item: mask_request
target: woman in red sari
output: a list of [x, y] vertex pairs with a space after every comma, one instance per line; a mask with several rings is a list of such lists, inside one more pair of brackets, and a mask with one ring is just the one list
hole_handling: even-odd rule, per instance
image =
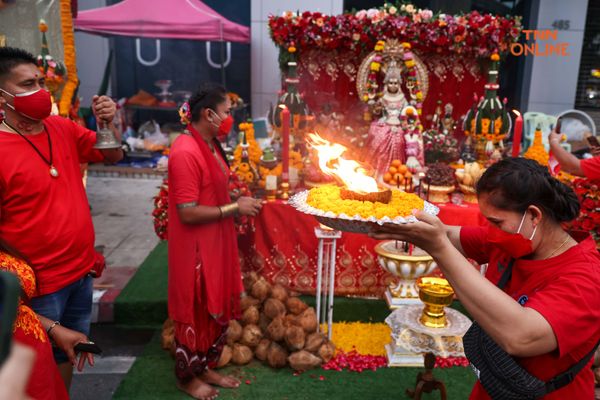
[[213, 370], [221, 354], [229, 321], [240, 316], [239, 301], [243, 291], [233, 217], [237, 214], [255, 216], [261, 208], [261, 201], [242, 196], [236, 203], [229, 198], [228, 183], [231, 172], [216, 137], [229, 133], [233, 123], [230, 112], [231, 104], [224, 88], [214, 85], [202, 87], [190, 100], [189, 106], [183, 108], [182, 117], [187, 124], [187, 133], [178, 137], [172, 145], [168, 169], [169, 189], [169, 274], [168, 301], [169, 315], [175, 325], [176, 362], [175, 371], [179, 388], [193, 397], [202, 400], [215, 398], [219, 392], [212, 385], [230, 388], [239, 386], [239, 380], [218, 374]]
[[[27, 397], [37, 400], [65, 400], [69, 399], [68, 393], [53, 356], [52, 343], [67, 353], [72, 364], [75, 363], [76, 356], [73, 348], [78, 343], [83, 343], [89, 341], [84, 334], [63, 327], [44, 317], [36, 314], [29, 305], [29, 301], [36, 292], [36, 281], [34, 273], [30, 266], [21, 258], [16, 253], [11, 247], [0, 241], [0, 270], [12, 273], [17, 276], [22, 290], [13, 329], [13, 339], [20, 344], [27, 346], [35, 351], [35, 359], [26, 388]], [[90, 354], [82, 353], [78, 366], [79, 371], [83, 370], [83, 365], [86, 359], [93, 366], [93, 359]]]

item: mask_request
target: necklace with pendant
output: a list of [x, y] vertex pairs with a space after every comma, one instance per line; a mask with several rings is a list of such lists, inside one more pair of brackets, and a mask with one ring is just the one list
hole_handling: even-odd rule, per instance
[[9, 124], [8, 124], [5, 119], [2, 123], [12, 130], [20, 136], [29, 143], [29, 144], [44, 161], [49, 167], [49, 172], [50, 176], [54, 178], [58, 178], [59, 174], [58, 170], [56, 168], [53, 164], [53, 159], [52, 144], [50, 136], [45, 127], [44, 126], [44, 131], [46, 131], [47, 135], [49, 150], [49, 159], [46, 158], [41, 152], [28, 138], [15, 128]]

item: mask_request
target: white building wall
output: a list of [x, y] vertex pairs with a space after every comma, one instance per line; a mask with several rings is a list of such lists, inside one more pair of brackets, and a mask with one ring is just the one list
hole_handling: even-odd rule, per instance
[[[547, 30], [555, 30], [553, 23], [558, 20], [569, 20], [569, 30], [558, 30], [558, 36], [556, 41], [550, 41], [546, 43], [569, 43], [568, 50], [569, 56], [563, 57], [554, 55], [546, 57], [539, 56], [533, 57], [528, 100], [525, 110], [545, 113], [552, 115], [556, 115], [562, 111], [574, 108], [581, 54], [583, 42], [587, 10], [588, 0], [540, 0], [536, 27], [524, 27], [528, 29]], [[541, 41], [540, 45], [546, 42]]]

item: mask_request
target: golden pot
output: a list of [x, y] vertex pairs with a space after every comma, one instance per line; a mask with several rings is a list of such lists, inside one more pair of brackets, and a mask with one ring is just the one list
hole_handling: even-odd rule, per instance
[[447, 326], [447, 321], [444, 308], [451, 304], [454, 296], [454, 291], [446, 279], [435, 277], [422, 277], [417, 279], [416, 285], [419, 289], [419, 298], [425, 305], [420, 320], [422, 324], [430, 328], [440, 328]]
[[461, 191], [464, 195], [464, 202], [473, 203], [478, 203], [478, 200], [475, 188], [471, 186], [468, 186], [463, 184], [459, 184], [459, 187]]
[[449, 195], [455, 191], [455, 186], [441, 186], [429, 185], [425, 184], [424, 189], [428, 191], [427, 200], [434, 203], [446, 203], [450, 201]]
[[431, 256], [418, 247], [414, 247], [412, 255], [410, 255], [403, 250], [401, 243], [393, 240], [379, 242], [375, 247], [375, 251], [378, 256], [378, 262], [381, 268], [393, 275], [399, 278], [398, 282], [390, 284], [389, 293], [393, 299], [392, 303], [417, 303], [419, 294], [416, 285], [416, 279], [424, 275], [429, 274], [438, 266]]

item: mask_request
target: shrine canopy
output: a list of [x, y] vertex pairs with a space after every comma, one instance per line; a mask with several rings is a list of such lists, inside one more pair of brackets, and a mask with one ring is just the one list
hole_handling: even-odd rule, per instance
[[75, 30], [104, 36], [113, 35], [162, 39], [182, 39], [246, 43], [250, 43], [250, 33], [248, 27], [230, 21], [219, 14], [199, 0], [125, 0], [114, 5], [80, 12], [74, 22]]

